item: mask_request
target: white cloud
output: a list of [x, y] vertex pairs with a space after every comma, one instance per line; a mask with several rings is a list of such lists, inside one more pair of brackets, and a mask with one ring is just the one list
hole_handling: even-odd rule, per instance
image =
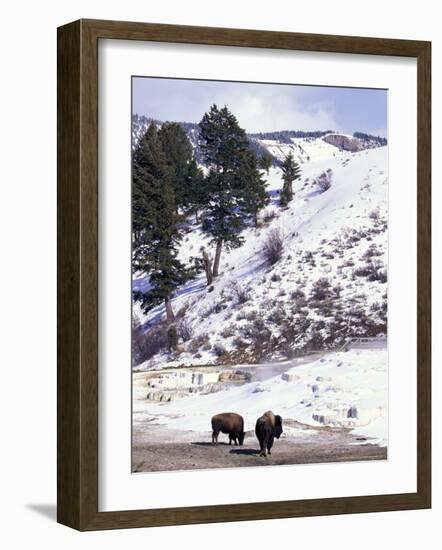
[[307, 109], [294, 92], [274, 86], [269, 87], [265, 86], [260, 90], [251, 90], [249, 86], [246, 90], [231, 91], [229, 94], [222, 90], [217, 96], [216, 101], [220, 106], [226, 104], [235, 115], [241, 125], [249, 132], [284, 130], [297, 129], [297, 130], [340, 129], [333, 112], [327, 105], [319, 103], [310, 105]]
[[237, 118], [241, 126], [250, 132], [285, 130], [311, 130], [326, 129], [341, 130], [330, 103], [323, 101], [311, 101], [306, 90], [302, 87], [243, 83], [183, 81], [174, 81], [147, 79], [137, 79], [134, 98], [134, 111], [163, 120], [172, 120], [192, 122], [198, 122], [214, 102], [220, 107], [227, 105]]

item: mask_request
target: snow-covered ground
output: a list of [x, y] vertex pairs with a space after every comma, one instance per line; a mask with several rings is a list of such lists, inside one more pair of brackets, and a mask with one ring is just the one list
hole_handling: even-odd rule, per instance
[[326, 160], [336, 158], [340, 158], [346, 155], [347, 151], [342, 151], [336, 147], [326, 142], [321, 138], [292, 138], [290, 144], [282, 143], [275, 140], [260, 140], [260, 143], [267, 148], [272, 155], [282, 162], [289, 152], [292, 153], [296, 161], [302, 164], [311, 161]]
[[[175, 430], [202, 432], [209, 432], [211, 416], [221, 412], [238, 412], [245, 418], [245, 430], [253, 430], [256, 419], [267, 410], [272, 410], [286, 421], [290, 419], [312, 426], [328, 426], [350, 428], [356, 434], [369, 438], [371, 443], [386, 445], [388, 440], [387, 408], [388, 396], [387, 349], [354, 349], [347, 352], [333, 352], [300, 366], [291, 366], [289, 361], [284, 372], [261, 381], [251, 382], [219, 392], [205, 395], [188, 395], [178, 400], [166, 403], [155, 403], [146, 399], [145, 387], [134, 383], [133, 404], [134, 425], [141, 427], [154, 423]], [[285, 437], [301, 437], [303, 430], [285, 426]]]
[[[301, 179], [294, 183], [294, 198], [286, 209], [279, 206], [279, 191], [282, 186], [281, 169], [272, 167], [269, 175], [264, 174], [272, 202], [261, 214], [261, 223], [258, 228], [250, 227], [243, 231], [244, 243], [240, 248], [222, 251], [220, 277], [208, 289], [203, 273], [177, 290], [172, 304], [178, 319], [178, 329], [185, 333], [179, 355], [158, 351], [140, 364], [134, 365], [138, 370], [165, 366], [257, 362], [263, 360], [278, 360], [313, 349], [334, 349], [351, 336], [371, 336], [386, 332], [387, 275], [387, 190], [388, 146], [353, 152], [343, 151], [319, 139], [293, 139], [293, 147], [302, 148], [306, 154], [301, 169]], [[199, 255], [202, 246], [213, 252], [199, 225], [190, 219], [188, 230], [182, 241], [180, 256], [186, 262]], [[272, 266], [267, 265], [262, 251], [265, 243], [275, 231], [281, 235], [284, 243], [282, 257]], [[164, 306], [155, 307], [145, 315], [135, 302], [134, 312], [144, 331], [152, 330], [164, 316]], [[324, 192], [318, 187], [317, 178], [326, 170], [331, 170], [331, 187]], [[147, 277], [136, 275], [133, 284], [134, 290], [145, 290], [148, 285]], [[280, 144], [281, 154], [286, 154], [290, 145]]]

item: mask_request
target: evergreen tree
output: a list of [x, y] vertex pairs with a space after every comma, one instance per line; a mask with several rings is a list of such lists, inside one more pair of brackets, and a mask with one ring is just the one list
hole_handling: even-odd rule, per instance
[[242, 208], [246, 215], [251, 215], [256, 227], [257, 223], [257, 213], [270, 202], [270, 198], [266, 191], [267, 184], [262, 178], [257, 166], [257, 160], [253, 151], [247, 150], [243, 155], [236, 176], [238, 180], [238, 185], [242, 192]]
[[238, 167], [242, 153], [248, 149], [248, 139], [244, 130], [240, 127], [236, 118], [226, 107], [220, 109], [214, 104], [199, 123], [200, 131], [200, 144], [202, 152], [206, 161], [209, 166], [214, 168], [219, 172], [230, 173]]
[[203, 228], [212, 236], [212, 243], [216, 245], [216, 250], [213, 268], [213, 278], [218, 277], [222, 247], [233, 248], [240, 246], [243, 240], [239, 233], [244, 225], [244, 214], [240, 207], [243, 197], [243, 189], [239, 186], [237, 174], [243, 161], [243, 156], [248, 148], [248, 141], [245, 131], [240, 127], [236, 118], [226, 107], [220, 109], [214, 104], [203, 117], [200, 123], [200, 144], [203, 156], [209, 168], [209, 173], [205, 180], [205, 186], [208, 198], [206, 207]]
[[244, 226], [245, 219], [240, 207], [240, 203], [241, 197], [238, 197], [235, 192], [235, 179], [232, 174], [226, 174], [211, 168], [205, 179], [205, 188], [209, 199], [205, 209], [202, 229], [212, 237], [210, 242], [216, 246], [215, 255], [212, 271], [212, 277], [216, 278], [219, 274], [220, 258], [223, 245], [228, 249], [240, 247], [244, 239], [239, 235]]
[[172, 180], [175, 197], [175, 201], [177, 209], [186, 206], [189, 200], [189, 192], [188, 185], [193, 183], [189, 179], [189, 170], [190, 164], [193, 158], [193, 149], [191, 144], [184, 129], [177, 123], [165, 122], [161, 127], [158, 133], [167, 164], [170, 168], [172, 173]]
[[291, 150], [285, 158], [283, 163], [281, 167], [283, 175], [283, 187], [280, 196], [280, 202], [282, 206], [286, 206], [293, 198], [293, 182], [301, 177], [301, 173], [300, 168], [298, 164], [294, 159]]
[[173, 184], [174, 172], [167, 163], [155, 125], [151, 124], [139, 144], [134, 154], [133, 169], [133, 271], [142, 271], [149, 276], [150, 287], [148, 291], [136, 296], [142, 303], [145, 310], [164, 302], [167, 320], [170, 324], [174, 319], [171, 301], [174, 290], [187, 279], [189, 272], [177, 257], [177, 251], [181, 236], [179, 230], [180, 219], [177, 213]]
[[273, 163], [273, 158], [271, 154], [267, 151], [264, 151], [260, 157], [259, 162], [259, 167], [267, 172], [267, 175], [269, 175], [269, 171]]
[[195, 214], [196, 223], [199, 221], [199, 212], [205, 205], [207, 201], [207, 196], [204, 181], [204, 174], [202, 170], [198, 165], [195, 159], [193, 159], [189, 162], [185, 185], [186, 195], [186, 203], [190, 210], [190, 211]]

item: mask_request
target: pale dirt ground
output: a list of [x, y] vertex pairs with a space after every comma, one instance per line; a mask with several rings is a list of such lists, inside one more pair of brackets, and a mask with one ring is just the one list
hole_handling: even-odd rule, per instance
[[227, 435], [220, 434], [218, 446], [212, 445], [210, 430], [206, 433], [175, 431], [151, 424], [148, 429], [133, 427], [132, 472], [166, 471], [200, 469], [250, 467], [270, 465], [280, 465], [337, 462], [379, 460], [387, 460], [387, 448], [378, 446], [349, 433], [348, 430], [323, 427], [311, 428], [288, 421], [285, 426], [300, 428], [298, 435], [286, 435], [275, 441], [271, 456], [259, 457], [259, 446], [254, 432], [247, 432], [243, 446], [229, 446]]

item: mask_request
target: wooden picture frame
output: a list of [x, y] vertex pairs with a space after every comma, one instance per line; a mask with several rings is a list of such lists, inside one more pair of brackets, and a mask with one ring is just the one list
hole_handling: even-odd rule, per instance
[[[430, 86], [431, 46], [430, 42], [342, 36], [321, 35], [94, 20], [80, 20], [58, 28], [58, 388], [58, 522], [82, 531], [91, 530], [310, 516], [429, 508], [431, 504], [431, 469], [430, 302], [430, 250], [431, 90]], [[98, 43], [100, 39], [151, 41], [322, 52], [412, 57], [417, 59], [418, 75], [418, 141], [417, 145], [418, 217], [417, 262], [418, 266], [417, 401], [417, 493], [412, 493], [223, 505], [108, 512], [98, 512], [98, 162]]]

